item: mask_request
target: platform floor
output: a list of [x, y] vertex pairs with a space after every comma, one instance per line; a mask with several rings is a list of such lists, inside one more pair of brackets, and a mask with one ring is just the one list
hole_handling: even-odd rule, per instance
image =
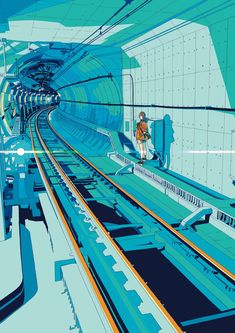
[[[99, 155], [96, 150], [94, 155], [94, 150], [90, 150], [86, 142], [74, 142], [74, 138], [67, 132], [60, 128], [60, 134], [76, 149], [97, 167], [136, 198], [170, 224], [178, 222], [190, 214], [189, 210], [180, 204], [137, 176], [129, 173], [122, 175], [115, 175], [115, 172], [121, 168], [120, 165], [103, 154]], [[235, 254], [235, 247], [234, 240], [210, 224], [202, 224], [196, 228], [197, 232], [189, 230], [183, 233], [197, 245], [208, 253], [212, 257], [235, 274], [234, 256]], [[193, 194], [195, 190], [192, 186], [191, 191]], [[187, 184], [188, 189], [190, 193], [190, 186]], [[208, 233], [210, 237], [206, 237]], [[214, 199], [216, 202], [218, 199]]]
[[[7, 239], [3, 241], [0, 241], [0, 264], [1, 262], [0, 271], [0, 300], [5, 300], [13, 293], [22, 285], [23, 278], [22, 271], [22, 264], [20, 248], [20, 232], [19, 219], [18, 206], [14, 206], [13, 209], [12, 225], [12, 229], [7, 235]], [[8, 300], [12, 301], [11, 296]], [[18, 291], [17, 295], [20, 293]]]
[[[170, 224], [178, 222], [190, 214], [189, 210], [164, 194], [148, 183], [133, 174], [117, 175], [116, 176], [112, 174], [120, 168], [120, 165], [106, 157], [88, 157], [91, 162], [93, 163], [117, 183], [120, 185], [136, 198]], [[211, 224], [202, 224], [196, 226], [196, 232], [191, 230], [181, 231], [187, 238], [191, 240], [202, 249], [235, 274], [234, 256], [235, 258], [235, 244], [234, 239], [225, 234]], [[110, 169], [112, 170], [110, 175]]]
[[14, 333], [18, 332], [27, 333], [33, 333], [51, 332], [62, 333], [69, 332], [69, 328], [73, 323], [73, 317], [66, 295], [61, 293], [64, 291], [63, 282], [54, 282], [54, 260], [49, 238], [45, 226], [42, 222], [28, 221], [25, 227], [21, 225], [21, 235], [23, 244], [22, 253], [25, 288], [25, 301], [22, 307], [9, 316], [6, 320], [1, 323], [0, 328], [0, 333]]

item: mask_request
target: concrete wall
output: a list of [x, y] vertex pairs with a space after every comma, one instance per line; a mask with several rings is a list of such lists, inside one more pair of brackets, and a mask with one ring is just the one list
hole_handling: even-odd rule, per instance
[[[154, 35], [171, 28], [183, 22], [182, 20], [173, 20], [160, 28], [155, 29], [123, 47], [129, 58], [129, 69], [124, 69], [123, 73], [132, 75], [134, 81], [135, 103], [186, 106], [202, 106], [209, 105], [219, 107], [230, 107], [230, 104], [223, 74], [218, 59], [209, 28], [200, 24], [192, 23], [147, 43], [131, 49], [132, 45]], [[173, 132], [173, 142], [170, 148], [170, 164], [169, 169], [231, 197], [235, 197], [235, 189], [232, 183], [232, 177], [235, 173], [235, 159], [230, 151], [235, 148], [235, 133], [231, 134], [235, 127], [235, 119], [234, 114], [217, 111], [197, 110], [187, 110], [157, 109], [149, 108], [143, 109], [135, 108], [135, 119], [140, 111], [145, 111], [149, 120], [149, 128], [156, 119], [162, 120], [165, 115], [169, 115], [172, 122]], [[128, 121], [131, 125], [132, 112], [131, 108], [124, 108], [124, 132], [130, 139], [133, 135], [130, 128], [128, 132]], [[124, 102], [131, 102], [130, 78], [126, 75], [123, 79], [123, 96]], [[228, 37], [228, 33], [218, 31], [220, 38], [220, 47], [227, 48], [234, 42]], [[228, 57], [223, 56], [223, 68], [227, 67], [229, 72], [231, 66], [227, 65]], [[188, 151], [200, 151], [217, 151], [213, 153], [188, 153]], [[213, 28], [215, 33], [216, 26], [214, 23]], [[222, 28], [218, 25], [218, 30]]]
[[[61, 100], [71, 100], [80, 101], [84, 103], [88, 102], [99, 103], [122, 103], [122, 95], [121, 58], [121, 53], [119, 48], [116, 57], [112, 58], [108, 55], [102, 55], [102, 57], [96, 54], [97, 47], [91, 47], [90, 54], [75, 64], [66, 72], [56, 80], [55, 89], [64, 85], [97, 77], [109, 75], [110, 72], [114, 75], [113, 79], [108, 78], [104, 78], [68, 87], [59, 91], [61, 95]], [[120, 130], [122, 129], [123, 117], [123, 111], [122, 106], [112, 107], [99, 105], [95, 105], [63, 102], [60, 103], [60, 109], [69, 114], [76, 116], [77, 120], [83, 119], [99, 125], [113, 129]], [[104, 53], [108, 53], [106, 47], [103, 47]]]

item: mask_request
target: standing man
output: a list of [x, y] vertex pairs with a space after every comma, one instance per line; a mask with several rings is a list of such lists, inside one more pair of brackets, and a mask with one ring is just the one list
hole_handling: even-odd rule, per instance
[[136, 139], [139, 146], [140, 154], [140, 161], [137, 163], [142, 165], [144, 161], [146, 158], [147, 151], [146, 150], [146, 142], [150, 137], [149, 133], [148, 132], [148, 126], [145, 120], [146, 116], [144, 112], [140, 112], [139, 115], [140, 122], [137, 123], [136, 134]]

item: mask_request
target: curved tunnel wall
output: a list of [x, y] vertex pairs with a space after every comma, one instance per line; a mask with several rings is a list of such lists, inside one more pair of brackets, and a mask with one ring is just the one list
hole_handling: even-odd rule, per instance
[[[201, 24], [194, 23], [168, 33], [162, 33], [185, 22], [181, 20], [174, 20], [145, 34], [123, 47], [124, 52], [117, 48], [101, 46], [89, 46], [88, 55], [80, 60], [54, 82], [52, 86], [55, 90], [64, 85], [112, 73], [114, 79], [106, 78], [68, 87], [59, 91], [61, 102], [57, 110], [65, 119], [62, 124], [58, 117], [59, 126], [66, 126], [66, 118], [67, 113], [77, 123], [82, 119], [118, 131], [123, 131], [126, 136], [131, 139], [137, 149], [134, 136], [135, 122], [140, 111], [145, 111], [149, 120], [149, 127], [152, 134], [152, 140], [148, 146], [163, 152], [164, 164], [169, 170], [229, 196], [234, 196], [234, 187], [233, 183], [235, 166], [235, 160], [233, 154], [228, 152], [234, 150], [235, 145], [234, 124], [234, 114], [225, 112], [198, 110], [183, 110], [142, 108], [112, 107], [64, 102], [63, 100], [72, 100], [86, 102], [93, 102], [149, 104], [178, 105], [188, 106], [197, 105], [211, 105], [219, 107], [227, 107], [234, 106], [232, 90], [234, 63], [231, 56], [233, 49], [233, 43], [231, 38], [235, 19], [227, 17], [218, 24], [218, 16], [209, 27]], [[38, 48], [38, 55], [41, 49], [43, 59], [53, 56], [63, 58], [63, 54], [48, 47]], [[33, 97], [30, 104], [30, 99], [17, 95], [22, 103], [30, 105], [38, 105], [45, 103], [40, 96]], [[1, 101], [6, 107], [11, 94], [10, 84], [8, 82], [4, 87]], [[5, 112], [6, 122], [12, 128], [13, 120], [9, 113]], [[145, 39], [160, 34], [159, 37], [145, 44], [141, 44]], [[164, 144], [162, 131], [164, 126], [166, 138]], [[32, 55], [21, 57], [28, 61]], [[136, 48], [131, 47], [136, 43], [140, 43]], [[134, 100], [132, 100], [132, 93], [134, 89]], [[207, 151], [216, 151], [208, 155]], [[206, 153], [196, 152], [202, 150]]]
[[[60, 103], [59, 110], [66, 118], [66, 114], [72, 115], [75, 121], [79, 121], [81, 119], [112, 129], [120, 131], [123, 125], [123, 108], [120, 106], [110, 108], [105, 106], [97, 105], [89, 105], [65, 102], [62, 100], [72, 100], [86, 102], [88, 101], [96, 103], [100, 102], [115, 103], [119, 104], [122, 103], [122, 74], [121, 52], [116, 52], [116, 57], [112, 58], [108, 55], [100, 57], [96, 55], [96, 47], [92, 47], [89, 51], [89, 55], [75, 64], [61, 77], [59, 77], [53, 85], [53, 88], [56, 89], [64, 85], [101, 76], [108, 76], [111, 72], [114, 78], [103, 78], [81, 84], [75, 85], [59, 90], [61, 102]], [[102, 50], [107, 51], [106, 46]]]
[[[86, 57], [78, 61], [52, 83], [51, 87], [56, 90], [60, 87], [72, 83], [102, 76], [109, 76], [111, 72], [112, 77], [106, 77], [102, 78], [82, 84], [78, 84], [59, 90], [61, 102], [58, 111], [62, 113], [66, 119], [66, 113], [73, 117], [76, 123], [81, 119], [98, 124], [105, 127], [120, 131], [123, 125], [123, 108], [119, 106], [111, 108], [105, 106], [71, 103], [68, 101], [80, 101], [85, 103], [89, 101], [96, 103], [103, 102], [120, 104], [122, 101], [122, 61], [120, 49], [115, 49], [115, 57], [110, 57], [110, 53], [112, 49], [102, 46], [102, 50], [107, 54], [104, 56], [97, 55], [96, 52], [100, 47], [94, 46], [90, 46]], [[36, 107], [51, 103], [50, 95], [43, 91], [38, 91], [33, 88], [35, 82], [31, 79], [23, 74], [27, 68], [41, 61], [46, 61], [53, 58], [59, 61], [63, 61], [65, 57], [63, 52], [64, 48], [64, 43], [56, 43], [56, 47], [39, 47], [36, 54], [32, 53], [22, 56], [18, 62], [19, 70], [19, 79], [14, 74], [16, 69], [14, 64], [9, 68], [8, 72], [11, 77], [7, 77], [1, 84], [2, 93], [1, 97], [3, 126], [6, 130], [6, 134], [10, 134], [14, 124], [15, 116], [20, 115], [22, 111], [28, 113], [33, 111]], [[15, 85], [14, 82], [19, 80], [20, 77], [21, 85]]]
[[49, 96], [46, 92], [34, 89], [33, 85], [35, 82], [27, 77], [23, 77], [21, 73], [22, 68], [29, 66], [37, 60], [40, 60], [43, 55], [47, 50], [47, 47], [40, 47], [41, 54], [29, 53], [23, 56], [21, 56], [17, 63], [18, 66], [16, 68], [16, 62], [7, 65], [7, 75], [5, 75], [1, 81], [0, 88], [0, 106], [1, 110], [0, 125], [3, 131], [6, 136], [15, 135], [14, 130], [14, 126], [15, 124], [21, 116], [28, 117], [31, 113], [36, 111], [46, 104], [57, 103], [56, 94], [51, 92]]

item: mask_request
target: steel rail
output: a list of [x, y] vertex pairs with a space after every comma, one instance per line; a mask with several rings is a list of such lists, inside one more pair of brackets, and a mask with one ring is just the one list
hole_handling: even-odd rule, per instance
[[[103, 234], [108, 240], [130, 270], [133, 274], [138, 282], [139, 282], [150, 298], [156, 306], [161, 312], [165, 318], [171, 325], [175, 332], [180, 333], [184, 333], [180, 327], [176, 322], [157, 297], [149, 287], [140, 275], [133, 266], [119, 247], [99, 220], [90, 208], [83, 197], [77, 189], [56, 160], [50, 152], [41, 135], [38, 127], [38, 123], [36, 123], [36, 131], [44, 150], [46, 150], [49, 157], [53, 163], [57, 168], [71, 190], [76, 193], [77, 196], [96, 223], [99, 227]], [[68, 146], [77, 153], [72, 147], [66, 144]], [[53, 131], [48, 121], [48, 124], [54, 133], [54, 129]], [[78, 153], [79, 157], [81, 155]]]
[[41, 163], [37, 155], [37, 151], [35, 148], [34, 140], [32, 132], [32, 118], [30, 124], [30, 133], [32, 145], [32, 149], [34, 152], [34, 154], [38, 168], [51, 198], [59, 214], [61, 220], [64, 226], [76, 253], [81, 264], [84, 270], [96, 296], [110, 326], [110, 327], [114, 333], [118, 333], [120, 332], [114, 320], [112, 315], [109, 310], [105, 301], [96, 283], [86, 262], [73, 235], [72, 231], [71, 231], [62, 211], [52, 190], [46, 176]]
[[59, 138], [73, 151], [84, 161], [98, 173], [103, 176], [106, 180], [123, 193], [134, 202], [155, 219], [162, 225], [178, 238], [186, 244], [193, 250], [211, 264], [215, 267], [224, 275], [230, 280], [235, 281], [235, 274], [230, 271], [225, 267], [219, 263], [204, 251], [202, 250], [192, 242], [180, 233], [154, 212], [146, 206], [125, 190], [113, 180], [108, 176], [100, 170], [91, 162], [75, 149], [55, 130], [50, 123], [49, 119], [48, 119], [50, 111], [47, 115], [48, 126], [49, 125], [51, 129], [56, 135]]

